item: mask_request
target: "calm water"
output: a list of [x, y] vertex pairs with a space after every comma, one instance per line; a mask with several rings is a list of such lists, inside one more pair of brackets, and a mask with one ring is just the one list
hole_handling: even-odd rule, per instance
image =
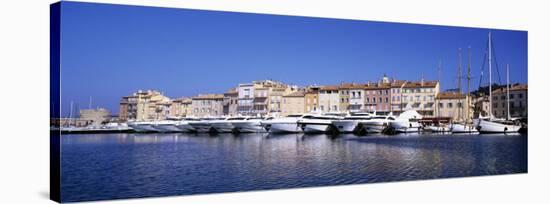
[[527, 135], [410, 135], [357, 137], [352, 135], [345, 135], [334, 138], [326, 135], [278, 135], [256, 134], [235, 136], [230, 134], [213, 136], [177, 133], [179, 134], [124, 134], [62, 135], [62, 201], [75, 201], [194, 194], [333, 185], [397, 181], [440, 178], [517, 173], [527, 173]]

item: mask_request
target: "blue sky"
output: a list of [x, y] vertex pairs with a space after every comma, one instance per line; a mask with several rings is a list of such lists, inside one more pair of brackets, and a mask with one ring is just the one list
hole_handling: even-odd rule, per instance
[[201, 93], [221, 93], [240, 83], [263, 79], [271, 79], [299, 85], [318, 84], [337, 84], [343, 82], [362, 82], [377, 80], [384, 74], [406, 80], [419, 80], [423, 75], [426, 80], [438, 80], [437, 66], [440, 60], [442, 65], [441, 77], [443, 89], [457, 88], [457, 58], [458, 48], [462, 48], [464, 74], [467, 66], [467, 47], [472, 46], [472, 87], [477, 88], [486, 45], [488, 32], [492, 31], [502, 82], [505, 83], [505, 66], [510, 63], [510, 78], [512, 82], [527, 83], [527, 32], [409, 24], [272, 15], [115, 5], [66, 2], [62, 5], [61, 40], [61, 64], [62, 114], [67, 116], [71, 100], [81, 108], [88, 108], [89, 96], [93, 97], [93, 106], [107, 108], [117, 115], [119, 99], [138, 90], [157, 89], [172, 97], [191, 96]]

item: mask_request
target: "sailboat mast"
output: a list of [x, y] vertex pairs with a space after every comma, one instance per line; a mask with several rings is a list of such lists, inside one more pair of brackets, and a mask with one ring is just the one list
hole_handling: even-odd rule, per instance
[[[439, 85], [441, 88], [441, 64], [442, 64], [441, 60], [439, 60], [438, 69], [438, 79]], [[438, 117], [442, 117], [441, 116], [440, 110], [441, 111], [438, 104], [437, 103], [436, 108]]]
[[462, 55], [461, 54], [461, 48], [459, 48], [458, 51], [458, 71], [457, 88], [458, 88], [457, 90], [460, 95], [461, 92], [461, 77], [462, 73], [461, 60]]
[[510, 85], [509, 78], [509, 64], [507, 64], [507, 92], [507, 118], [509, 121], [511, 117], [510, 116], [510, 102], [509, 95], [510, 97], [509, 92]]
[[[458, 48], [458, 69], [457, 84], [457, 88], [459, 98], [461, 94], [461, 82], [462, 76], [461, 78], [462, 72], [462, 59], [461, 48]], [[463, 119], [462, 109], [464, 108], [460, 107], [457, 109], [458, 113], [458, 118]]]
[[468, 56], [467, 79], [467, 96], [466, 94], [467, 100], [467, 119], [465, 120], [470, 120], [470, 87], [471, 73], [470, 75], [471, 67], [471, 48], [469, 45], [468, 50]]
[[72, 120], [73, 105], [73, 101], [71, 101], [70, 106], [69, 120], [69, 124], [68, 124], [70, 128]]
[[491, 36], [491, 32], [489, 32], [488, 37], [488, 46], [489, 54], [488, 52], [489, 74], [489, 115], [491, 119], [492, 117], [492, 105], [493, 107], [492, 98], [492, 51], [491, 49], [492, 45], [491, 40], [492, 42]]

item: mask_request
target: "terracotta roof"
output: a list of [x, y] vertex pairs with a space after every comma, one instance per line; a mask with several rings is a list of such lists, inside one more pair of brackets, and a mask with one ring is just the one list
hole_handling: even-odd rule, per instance
[[349, 83], [343, 83], [338, 87], [341, 89], [362, 89], [367, 85], [365, 84]]
[[[515, 84], [510, 87], [510, 91], [523, 91], [523, 90], [527, 91], [528, 87], [528, 85], [526, 84]], [[506, 88], [504, 87], [505, 88], [500, 88], [496, 90], [493, 91], [493, 94], [504, 93], [506, 93]]]
[[199, 95], [191, 98], [194, 100], [210, 100], [223, 99], [223, 94], [205, 94], [203, 95]]
[[323, 86], [319, 89], [322, 90], [330, 90], [334, 91], [335, 90], [339, 90], [339, 87], [337, 86]]
[[436, 99], [465, 99], [467, 95], [459, 93], [455, 92], [440, 92], [436, 97]]
[[398, 88], [402, 86], [402, 85], [406, 83], [406, 81], [404, 80], [396, 80], [391, 82], [391, 87], [394, 88]]
[[386, 89], [390, 88], [390, 84], [388, 83], [369, 83], [364, 86], [364, 89], [368, 90], [379, 89]]
[[428, 81], [420, 82], [422, 81], [417, 81], [415, 82], [407, 82], [404, 86], [404, 88], [416, 88], [435, 87], [438, 83], [438, 81]]
[[305, 92], [301, 91], [297, 91], [289, 94], [287, 94], [282, 97], [303, 97], [305, 96]]

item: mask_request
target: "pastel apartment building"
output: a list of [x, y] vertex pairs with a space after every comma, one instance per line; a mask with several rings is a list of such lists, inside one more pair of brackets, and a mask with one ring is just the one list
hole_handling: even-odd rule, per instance
[[171, 103], [169, 98], [163, 95], [161, 92], [152, 90], [143, 91], [139, 91], [129, 96], [123, 96], [119, 104], [119, 117], [121, 121], [127, 121], [131, 120], [135, 121], [139, 121], [158, 120], [166, 118], [170, 113], [170, 109], [169, 107]]
[[192, 98], [192, 102], [191, 106], [193, 111], [192, 115], [198, 117], [207, 117], [211, 116], [213, 117], [218, 116], [222, 116], [223, 114], [223, 105], [224, 95], [222, 94], [203, 94], [205, 95], [200, 95], [193, 97]]
[[439, 81], [426, 81], [422, 80], [418, 82], [406, 82], [402, 89], [401, 97], [402, 107], [403, 111], [411, 110], [415, 110], [420, 114], [426, 117], [431, 117], [435, 116], [435, 99], [439, 91]]
[[286, 116], [294, 114], [301, 114], [306, 113], [306, 103], [305, 92], [303, 91], [297, 91], [292, 93], [282, 96], [281, 111], [281, 115]]
[[[510, 85], [509, 92], [509, 97], [510, 117], [527, 117], [528, 110], [527, 107], [528, 86], [525, 84], [516, 84]], [[492, 104], [493, 102], [492, 112], [493, 110], [493, 116], [500, 118], [506, 118], [508, 114], [507, 112], [508, 108], [507, 99], [507, 88], [500, 88], [493, 91], [492, 95], [493, 97]]]
[[436, 100], [435, 117], [444, 117], [449, 118], [453, 121], [458, 122], [470, 122], [473, 117], [473, 112], [474, 112], [472, 99], [470, 101], [468, 94], [463, 94], [456, 92], [442, 92], [437, 94]]
[[341, 111], [340, 108], [340, 98], [339, 87], [337, 86], [321, 86], [318, 93], [319, 105], [319, 109], [317, 109], [321, 112], [337, 112]]

